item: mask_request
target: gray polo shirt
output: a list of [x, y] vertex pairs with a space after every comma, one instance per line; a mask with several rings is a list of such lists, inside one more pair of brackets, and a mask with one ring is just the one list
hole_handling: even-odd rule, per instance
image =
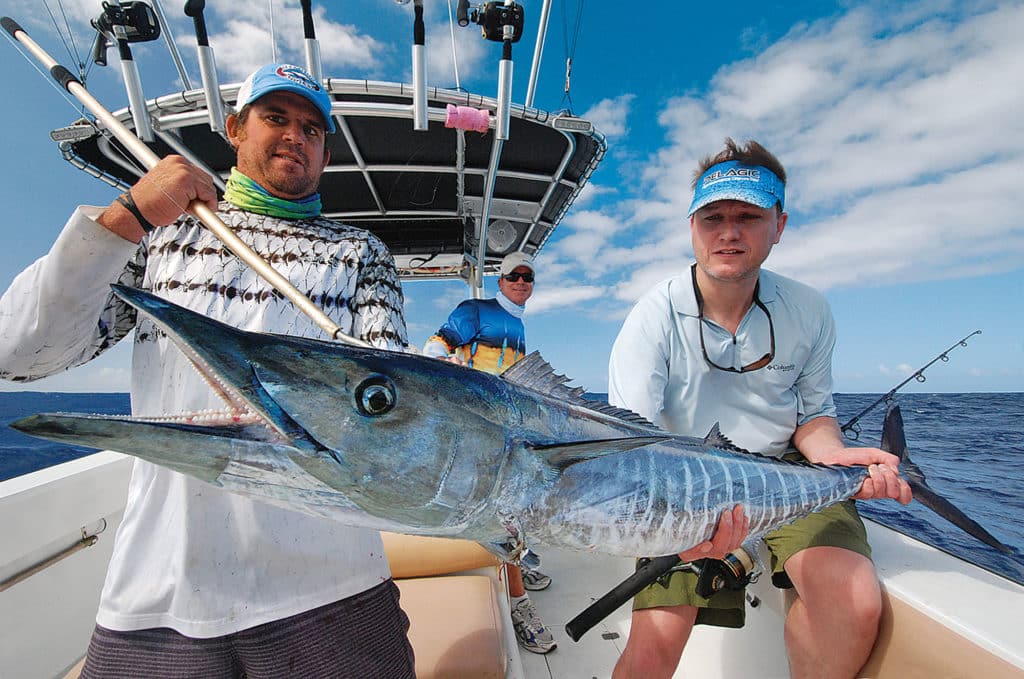
[[[764, 269], [760, 272], [759, 296], [771, 314], [776, 340], [775, 357], [765, 369], [739, 374], [714, 369], [704, 359], [700, 344], [698, 311], [689, 269], [682, 274], [661, 282], [641, 298], [626, 319], [612, 349], [609, 365], [609, 402], [632, 410], [674, 433], [703, 437], [717, 421], [723, 434], [747, 450], [778, 456], [788, 448], [795, 427], [819, 416], [835, 416], [831, 364], [836, 327], [825, 297], [812, 288]], [[719, 365], [737, 367], [754, 362], [770, 350], [769, 318], [754, 304], [740, 323], [736, 336], [711, 321], [704, 320], [704, 338], [708, 356]]]

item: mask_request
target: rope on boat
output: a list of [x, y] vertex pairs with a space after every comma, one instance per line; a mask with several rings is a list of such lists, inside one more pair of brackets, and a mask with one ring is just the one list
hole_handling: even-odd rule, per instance
[[562, 24], [566, 66], [563, 95], [560, 106], [564, 104], [567, 111], [572, 115], [571, 82], [571, 76], [573, 61], [575, 55], [582, 22], [584, 0], [578, 0], [575, 24], [571, 41], [568, 34], [568, 27], [569, 23], [566, 14], [566, 0], [561, 1], [563, 19]]

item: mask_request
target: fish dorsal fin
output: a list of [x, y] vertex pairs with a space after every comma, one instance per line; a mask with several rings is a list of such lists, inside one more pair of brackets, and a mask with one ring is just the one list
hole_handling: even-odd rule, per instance
[[672, 438], [665, 434], [664, 436], [643, 436], [547, 444], [526, 444], [528, 448], [545, 456], [549, 464], [560, 471], [574, 464], [612, 454], [622, 453], [633, 449], [657, 443]]
[[534, 351], [500, 374], [501, 378], [518, 386], [525, 387], [575, 405], [593, 410], [639, 426], [657, 428], [654, 424], [641, 416], [629, 410], [611, 405], [604, 401], [582, 398], [585, 391], [582, 387], [570, 387], [566, 385], [571, 381], [565, 375], [557, 374], [552, 367], [538, 352]]
[[704, 444], [709, 447], [727, 450], [732, 452], [745, 453], [750, 454], [750, 452], [738, 446], [722, 433], [720, 429], [720, 424], [716, 422], [704, 439]]

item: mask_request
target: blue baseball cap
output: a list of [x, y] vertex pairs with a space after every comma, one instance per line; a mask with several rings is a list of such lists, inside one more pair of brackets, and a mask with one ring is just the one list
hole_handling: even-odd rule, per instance
[[785, 193], [785, 185], [777, 175], [766, 167], [746, 165], [734, 160], [716, 164], [703, 173], [697, 182], [692, 202], [687, 217], [692, 216], [696, 211], [713, 202], [724, 200], [737, 200], [768, 209], [777, 205], [784, 209]]
[[314, 104], [324, 117], [327, 131], [334, 134], [336, 128], [331, 113], [331, 98], [320, 83], [315, 80], [310, 74], [300, 67], [288, 64], [270, 64], [259, 69], [247, 77], [239, 89], [236, 105], [236, 111], [267, 94], [277, 91], [287, 91], [301, 95]]

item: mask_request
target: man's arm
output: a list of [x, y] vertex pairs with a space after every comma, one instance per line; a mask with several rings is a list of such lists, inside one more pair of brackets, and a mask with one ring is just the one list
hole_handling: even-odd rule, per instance
[[465, 300], [455, 308], [435, 334], [430, 337], [424, 348], [424, 354], [437, 358], [446, 358], [455, 357], [454, 362], [462, 363], [461, 359], [457, 358], [454, 353], [458, 348], [469, 344], [478, 337], [480, 330], [480, 318], [479, 305], [471, 300]]
[[[140, 215], [153, 227], [165, 226], [174, 222], [182, 215], [193, 200], [200, 200], [216, 211], [218, 206], [216, 190], [211, 177], [205, 172], [180, 156], [172, 155], [163, 159], [133, 185], [128, 192]], [[120, 237], [133, 243], [139, 243], [146, 232], [139, 220], [124, 203], [116, 199], [95, 221]]]
[[[145, 250], [137, 245], [145, 233], [134, 214], [117, 200], [106, 208], [79, 207], [71, 217], [47, 254], [18, 275], [0, 300], [0, 378], [26, 382], [87, 362], [123, 338], [135, 324], [135, 310], [112, 296], [108, 285], [115, 282], [136, 286], [140, 285], [145, 265]], [[196, 198], [216, 204], [216, 195], [211, 178], [178, 156], [163, 159], [130, 190], [137, 207], [154, 226], [173, 222], [182, 213], [175, 205]]]
[[866, 465], [870, 475], [854, 499], [894, 499], [905, 505], [912, 500], [912, 492], [907, 482], [898, 475], [899, 457], [876, 448], [849, 448], [845, 446], [836, 418], [824, 415], [810, 420], [796, 429], [792, 439], [795, 446], [809, 461], [820, 464], [853, 465]]

